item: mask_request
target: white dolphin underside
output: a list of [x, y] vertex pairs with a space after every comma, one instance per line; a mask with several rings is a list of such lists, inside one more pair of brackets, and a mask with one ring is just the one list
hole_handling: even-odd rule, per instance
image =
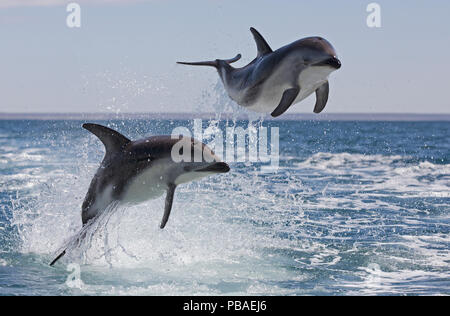
[[[267, 81], [261, 89], [262, 93], [254, 103], [247, 107], [250, 110], [263, 113], [272, 112], [279, 104], [282, 98], [283, 93], [288, 89], [293, 88], [292, 84], [289, 80], [288, 75], [290, 70], [285, 68], [289, 66], [287, 62], [285, 67], [280, 67]], [[300, 92], [293, 103], [294, 104], [298, 103], [306, 98], [317, 90], [322, 85], [327, 82], [329, 75], [336, 69], [326, 66], [311, 66], [300, 72], [297, 83], [300, 88]]]
[[120, 203], [133, 204], [141, 203], [162, 196], [167, 191], [168, 187], [167, 183], [172, 180], [170, 175], [176, 174], [173, 183], [177, 185], [190, 182], [201, 178], [209, 176], [214, 174], [214, 172], [200, 172], [196, 171], [186, 172], [182, 172], [182, 166], [178, 164], [174, 164], [172, 160], [170, 159], [161, 160], [151, 167], [145, 170], [137, 176], [131, 179], [125, 190], [125, 193]]

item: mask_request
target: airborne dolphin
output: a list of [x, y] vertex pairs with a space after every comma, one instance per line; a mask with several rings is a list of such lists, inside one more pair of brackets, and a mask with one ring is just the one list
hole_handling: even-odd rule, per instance
[[256, 42], [257, 50], [257, 57], [249, 64], [241, 68], [234, 68], [230, 64], [237, 61], [242, 57], [239, 53], [234, 59], [199, 62], [178, 62], [179, 64], [205, 66], [211, 66], [216, 68], [230, 98], [240, 105], [256, 112], [269, 112], [274, 117], [281, 115], [293, 104], [300, 102], [314, 92], [316, 93], [316, 103], [313, 111], [318, 114], [323, 110], [328, 100], [329, 88], [328, 77], [330, 73], [340, 68], [341, 64], [333, 47], [328, 41], [320, 37], [310, 37], [299, 40], [273, 51], [258, 31], [254, 28], [250, 28]]
[[[177, 185], [218, 173], [225, 173], [230, 170], [229, 166], [223, 162], [204, 144], [190, 137], [154, 136], [139, 140], [132, 141], [116, 131], [98, 124], [84, 124], [83, 127], [98, 137], [104, 144], [106, 151], [105, 157], [91, 182], [89, 189], [82, 206], [82, 222], [84, 227], [91, 225], [106, 208], [114, 203], [128, 203], [135, 204], [159, 197], [166, 192], [165, 209], [160, 228], [164, 228], [169, 218]], [[55, 264], [66, 252], [66, 248], [50, 265]], [[83, 231], [77, 236], [77, 240], [84, 238]]]

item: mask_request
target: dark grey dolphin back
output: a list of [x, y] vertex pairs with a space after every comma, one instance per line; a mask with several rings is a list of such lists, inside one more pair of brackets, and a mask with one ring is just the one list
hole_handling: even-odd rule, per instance
[[105, 147], [106, 153], [105, 157], [115, 152], [119, 151], [131, 142], [130, 140], [118, 132], [107, 127], [98, 124], [86, 123], [88, 124], [83, 124], [83, 128], [89, 131], [95, 135], [101, 140]]

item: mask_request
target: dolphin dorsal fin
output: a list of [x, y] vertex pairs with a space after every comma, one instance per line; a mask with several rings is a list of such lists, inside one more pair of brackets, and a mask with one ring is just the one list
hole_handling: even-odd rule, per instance
[[95, 135], [101, 140], [105, 147], [106, 151], [106, 155], [115, 152], [119, 151], [126, 145], [131, 142], [130, 140], [118, 132], [107, 127], [97, 124], [87, 123], [83, 124], [83, 128], [89, 131]]
[[255, 28], [251, 27], [250, 30], [252, 33], [257, 46], [257, 53], [258, 53], [257, 57], [259, 57], [273, 52], [273, 51], [270, 47], [266, 41], [262, 36]]

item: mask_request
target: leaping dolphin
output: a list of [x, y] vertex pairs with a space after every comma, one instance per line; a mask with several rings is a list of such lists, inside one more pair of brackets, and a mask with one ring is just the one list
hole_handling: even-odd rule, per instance
[[240, 105], [257, 112], [271, 113], [272, 117], [277, 117], [284, 113], [291, 105], [300, 102], [314, 92], [316, 93], [316, 103], [313, 111], [318, 114], [323, 110], [328, 100], [329, 90], [328, 75], [342, 66], [332, 45], [326, 40], [320, 37], [310, 37], [299, 40], [273, 51], [258, 31], [254, 28], [250, 28], [256, 42], [257, 50], [257, 57], [249, 64], [241, 68], [234, 68], [230, 64], [237, 61], [241, 58], [240, 53], [233, 59], [198, 62], [178, 62], [179, 64], [203, 66], [211, 66], [216, 68], [230, 98]]
[[[135, 204], [159, 197], [166, 192], [165, 209], [160, 228], [164, 228], [168, 220], [172, 207], [176, 187], [181, 184], [217, 173], [226, 173], [230, 170], [229, 166], [218, 158], [208, 146], [190, 137], [154, 136], [143, 139], [132, 141], [121, 134], [107, 127], [95, 124], [84, 124], [83, 127], [98, 137], [104, 144], [106, 151], [105, 156], [91, 183], [82, 206], [82, 218], [83, 228], [92, 224], [104, 210], [114, 203], [130, 203]], [[67, 248], [49, 264], [54, 265], [66, 252]], [[83, 230], [75, 238], [79, 240], [85, 237]]]

